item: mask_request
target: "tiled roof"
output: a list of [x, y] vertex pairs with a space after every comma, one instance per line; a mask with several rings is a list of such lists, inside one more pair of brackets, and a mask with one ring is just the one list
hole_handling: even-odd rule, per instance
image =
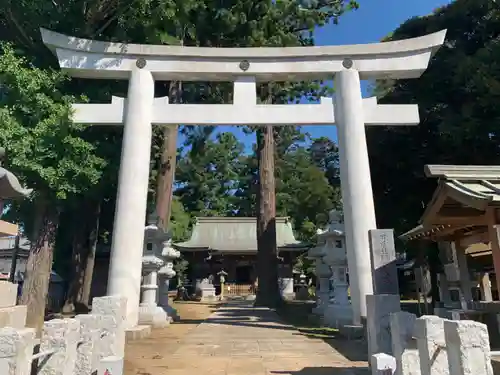
[[[246, 217], [198, 217], [194, 226], [191, 237], [188, 241], [174, 244], [175, 247], [182, 251], [210, 250], [224, 252], [247, 252], [251, 253], [257, 251], [256, 229], [256, 218]], [[296, 250], [298, 251], [307, 249], [310, 246], [295, 239], [291, 223], [288, 218], [281, 217], [276, 219], [277, 245], [278, 249], [283, 250]]]

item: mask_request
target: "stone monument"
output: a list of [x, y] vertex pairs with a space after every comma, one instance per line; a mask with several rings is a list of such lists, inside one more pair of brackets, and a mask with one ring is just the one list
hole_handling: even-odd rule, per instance
[[205, 278], [197, 281], [196, 286], [196, 292], [197, 296], [201, 299], [202, 302], [211, 302], [217, 300], [215, 287], [209, 278]]
[[[43, 42], [57, 55], [61, 67], [71, 76], [98, 79], [120, 79], [129, 81], [128, 95], [126, 99], [113, 97], [110, 104], [75, 104], [73, 121], [81, 123], [124, 125], [121, 159], [108, 284], [108, 294], [127, 296], [127, 326], [137, 325], [142, 250], [144, 238], [143, 225], [146, 216], [152, 134], [151, 124], [219, 125], [315, 125], [336, 124], [338, 128], [341, 185], [344, 207], [346, 238], [350, 271], [350, 289], [354, 321], [358, 323], [367, 315], [366, 296], [373, 293], [369, 250], [368, 231], [376, 228], [374, 205], [365, 129], [365, 125], [417, 125], [419, 121], [418, 105], [378, 105], [376, 98], [363, 99], [360, 83], [360, 79], [405, 79], [419, 77], [426, 69], [430, 59], [443, 44], [446, 32], [442, 31], [413, 39], [363, 45], [344, 46], [253, 48], [216, 48], [142, 45], [102, 42], [71, 37], [41, 29]], [[323, 98], [319, 104], [278, 105], [257, 103], [257, 82], [288, 81], [301, 81], [313, 79], [330, 79], [333, 75], [335, 83], [335, 99]], [[155, 79], [161, 80], [234, 82], [233, 104], [170, 104], [167, 98], [154, 98]]]
[[373, 282], [373, 288], [374, 294], [390, 294], [399, 295], [398, 271], [396, 261], [396, 254], [394, 240], [394, 234], [392, 229], [375, 229], [369, 231], [371, 263]]

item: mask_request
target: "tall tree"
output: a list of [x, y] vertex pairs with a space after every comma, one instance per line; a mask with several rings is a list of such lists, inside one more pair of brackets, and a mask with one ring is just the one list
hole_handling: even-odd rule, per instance
[[500, 35], [500, 9], [495, 3], [487, 0], [457, 0], [425, 17], [412, 18], [400, 26], [386, 39], [395, 40], [415, 37], [447, 28], [447, 38], [443, 46], [433, 58], [427, 71], [419, 79], [377, 82], [375, 93], [381, 96], [381, 103], [415, 103], [419, 105], [421, 123], [416, 127], [368, 128], [367, 135], [377, 216], [377, 220], [382, 226], [393, 227], [399, 232], [408, 230], [415, 226], [436, 186], [435, 182], [425, 177], [423, 169], [425, 164], [498, 164], [500, 153], [497, 121], [500, 117], [500, 110], [494, 98], [500, 97], [500, 66], [497, 58], [500, 54], [498, 39]]
[[9, 154], [8, 166], [20, 176], [23, 181], [35, 189], [36, 195], [34, 200], [35, 214], [31, 237], [32, 241], [21, 298], [21, 303], [28, 305], [27, 325], [38, 329], [42, 327], [53, 255], [54, 242], [58, 224], [58, 215], [63, 201], [97, 183], [104, 161], [93, 154], [95, 148], [78, 136], [85, 128], [70, 122], [70, 103], [73, 98], [65, 96], [60, 90], [65, 78], [59, 73], [41, 70], [29, 65], [26, 60], [16, 55], [12, 47], [4, 43], [0, 60], [0, 83], [2, 87], [2, 94], [0, 98], [0, 141]]
[[[394, 40], [415, 37], [444, 29], [448, 30], [445, 44], [431, 61], [429, 68], [421, 78], [414, 80], [387, 81], [377, 82], [374, 92], [384, 97], [380, 102], [401, 103], [417, 103], [420, 108], [421, 123], [415, 127], [368, 129], [367, 135], [378, 224], [387, 227], [393, 227], [400, 233], [408, 230], [415, 226], [436, 187], [436, 182], [425, 177], [423, 170], [424, 164], [498, 164], [500, 159], [498, 125], [500, 113], [496, 98], [500, 97], [500, 67], [499, 63], [500, 9], [495, 2], [487, 0], [457, 0], [427, 16], [410, 19], [393, 32], [386, 40]], [[431, 246], [425, 246], [426, 255], [417, 244], [410, 243], [399, 247], [412, 256], [417, 256], [420, 262], [427, 262], [430, 266], [433, 298], [438, 298], [436, 274], [441, 272], [437, 249]]]

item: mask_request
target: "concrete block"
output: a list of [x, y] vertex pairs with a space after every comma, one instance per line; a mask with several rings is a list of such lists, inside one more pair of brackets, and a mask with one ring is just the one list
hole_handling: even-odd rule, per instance
[[14, 328], [19, 329], [25, 328], [26, 323], [27, 311], [27, 306], [23, 305], [14, 306], [1, 308], [0, 309], [0, 327], [10, 327]]

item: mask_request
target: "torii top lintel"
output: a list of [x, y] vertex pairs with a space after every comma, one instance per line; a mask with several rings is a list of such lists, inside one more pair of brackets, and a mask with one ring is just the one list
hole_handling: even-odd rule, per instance
[[210, 81], [232, 81], [237, 77], [246, 75], [255, 77], [257, 81], [284, 81], [322, 79], [329, 79], [334, 73], [344, 69], [343, 63], [347, 58], [352, 68], [360, 72], [361, 79], [388, 78], [394, 79], [417, 78], [426, 70], [431, 56], [442, 46], [446, 34], [446, 30], [411, 39], [387, 42], [367, 44], [334, 46], [294, 47], [224, 48], [189, 47], [116, 43], [97, 41], [68, 36], [41, 28], [43, 42], [56, 54], [61, 68], [76, 77], [100, 79], [128, 79], [132, 68], [140, 58], [144, 59], [148, 69], [157, 80]]

